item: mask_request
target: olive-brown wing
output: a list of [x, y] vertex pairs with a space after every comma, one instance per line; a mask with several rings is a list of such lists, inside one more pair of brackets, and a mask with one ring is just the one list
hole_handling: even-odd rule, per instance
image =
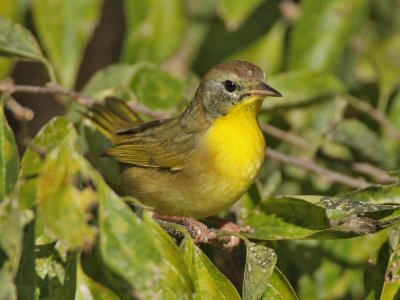
[[174, 171], [179, 170], [187, 163], [190, 158], [192, 152], [196, 146], [196, 133], [185, 133], [179, 125], [179, 118], [170, 119], [150, 122], [143, 125], [119, 132], [118, 143], [108, 150], [106, 154], [113, 157], [118, 161], [122, 163], [143, 167], [167, 169]]

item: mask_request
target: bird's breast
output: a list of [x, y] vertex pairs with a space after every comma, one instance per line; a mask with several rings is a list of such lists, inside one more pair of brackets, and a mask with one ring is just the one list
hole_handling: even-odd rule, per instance
[[234, 108], [225, 116], [216, 119], [214, 123], [207, 132], [204, 137], [204, 142], [205, 148], [203, 162], [208, 166], [209, 178], [213, 178], [214, 182], [212, 184], [219, 185], [226, 188], [228, 194], [239, 196], [246, 190], [256, 177], [264, 160], [265, 154], [265, 141], [257, 121], [257, 115], [262, 101], [256, 99], [253, 101], [249, 101], [239, 105]]

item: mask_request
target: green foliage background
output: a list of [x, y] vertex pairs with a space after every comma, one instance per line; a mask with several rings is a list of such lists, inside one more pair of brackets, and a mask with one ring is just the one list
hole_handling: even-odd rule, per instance
[[[199, 247], [187, 236], [178, 244], [140, 209], [132, 210], [119, 194], [121, 188], [115, 174], [117, 167], [114, 162], [100, 157], [108, 142], [76, 112], [86, 109], [76, 98], [54, 96], [65, 108], [65, 114], [48, 121], [27, 146], [13, 137], [30, 127], [30, 123], [17, 124], [10, 113], [8, 118], [14, 125], [10, 128], [4, 110], [0, 109], [0, 299], [257, 299], [400, 299], [399, 243], [400, 187], [398, 182], [400, 159], [400, 2], [395, 0], [305, 0], [299, 1], [247, 0], [124, 0], [121, 9], [123, 31], [109, 34], [121, 37], [118, 62], [100, 69], [81, 82], [88, 60], [101, 60], [104, 28], [116, 28], [107, 23], [97, 32], [97, 53], [89, 52], [88, 46], [109, 8], [122, 1], [78, 0], [1, 0], [0, 7], [0, 79], [11, 77], [14, 66], [22, 61], [34, 62], [37, 72], [32, 75], [66, 88], [78, 90], [83, 95], [98, 99], [115, 96], [140, 105], [143, 118], [178, 114], [190, 100], [202, 74], [217, 63], [231, 58], [253, 62], [265, 70], [269, 84], [284, 94], [283, 98], [266, 99], [259, 120], [284, 130], [275, 134], [265, 127], [269, 147], [301, 162], [301, 166], [269, 156], [257, 181], [250, 190], [232, 209], [220, 216], [235, 217], [238, 222], [253, 226], [257, 232], [242, 236], [245, 245], [233, 252], [222, 251], [210, 246]], [[356, 184], [342, 184], [330, 173], [309, 173], [310, 163], [356, 179]], [[10, 108], [11, 90], [2, 90], [1, 107]], [[19, 64], [21, 73], [28, 64]], [[42, 104], [40, 110], [52, 110]], [[31, 95], [32, 101], [41, 101]]]

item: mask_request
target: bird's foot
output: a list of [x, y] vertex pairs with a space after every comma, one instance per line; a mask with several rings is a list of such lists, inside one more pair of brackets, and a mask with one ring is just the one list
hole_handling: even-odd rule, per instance
[[172, 222], [172, 223], [181, 224], [189, 233], [193, 239], [196, 244], [201, 243], [207, 243], [216, 237], [216, 232], [213, 230], [209, 230], [207, 226], [203, 223], [193, 218], [188, 217], [172, 216], [165, 215], [153, 214], [153, 218], [157, 221]]
[[[220, 230], [231, 232], [239, 233], [243, 232], [246, 233], [250, 233], [255, 232], [253, 228], [249, 226], [240, 226], [233, 222], [224, 220], [221, 225]], [[219, 239], [223, 242], [223, 247], [226, 248], [231, 249], [237, 247], [240, 243], [240, 238], [236, 236], [232, 235], [228, 235]]]
[[216, 238], [216, 232], [212, 230], [209, 230], [207, 226], [203, 223], [195, 219], [186, 217], [184, 218], [183, 219], [183, 226], [187, 228], [191, 236], [196, 244], [201, 243], [208, 243], [208, 241], [213, 239]]
[[[218, 245], [222, 245], [223, 248], [227, 249], [231, 249], [237, 247], [240, 243], [240, 238], [236, 236], [227, 234], [221, 235], [217, 235], [218, 230], [213, 229], [209, 229], [205, 224], [193, 218], [188, 217], [172, 216], [165, 215], [153, 214], [153, 218], [159, 222], [170, 222], [180, 224], [187, 229], [193, 240], [196, 244], [203, 243], [210, 243]], [[245, 232], [249, 233], [254, 232], [254, 229], [249, 226], [240, 226], [232, 222], [217, 218], [211, 218], [210, 220], [217, 223], [221, 227], [218, 229], [222, 231], [238, 233]], [[174, 234], [170, 229], [168, 232]]]

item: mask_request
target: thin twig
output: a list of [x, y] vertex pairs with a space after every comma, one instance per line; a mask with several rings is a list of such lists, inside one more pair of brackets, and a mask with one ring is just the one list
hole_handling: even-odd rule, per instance
[[272, 159], [288, 164], [290, 164], [315, 173], [316, 174], [324, 176], [334, 182], [342, 183], [343, 184], [355, 188], [364, 188], [372, 184], [363, 179], [356, 179], [340, 173], [321, 167], [311, 160], [293, 157], [269, 148], [266, 152], [266, 156]]
[[144, 114], [145, 115], [149, 116], [156, 119], [163, 119], [168, 118], [171, 116], [167, 112], [162, 110], [152, 109], [136, 101], [132, 100], [127, 102], [128, 106], [135, 112]]
[[57, 85], [53, 84], [48, 84], [45, 86], [36, 86], [20, 85], [16, 85], [11, 82], [7, 81], [0, 81], [0, 92], [4, 92], [7, 91], [11, 93], [11, 94], [16, 93], [42, 94], [56, 95], [60, 95], [69, 96], [78, 100], [78, 103], [84, 106], [91, 106], [94, 102], [98, 102], [96, 99], [89, 97], [83, 95], [77, 92], [71, 90], [65, 89]]
[[28, 122], [32, 120], [34, 117], [34, 113], [32, 110], [21, 105], [14, 99], [10, 97], [6, 102], [5, 104], [7, 108], [11, 111], [17, 121]]
[[382, 127], [390, 137], [400, 142], [400, 133], [391, 123], [382, 112], [376, 109], [368, 103], [360, 100], [352, 96], [346, 96], [346, 100], [355, 108], [363, 112], [368, 115], [375, 121], [382, 126]]
[[356, 163], [358, 162], [351, 164], [351, 168], [355, 171], [371, 176], [374, 180], [376, 182], [386, 184], [394, 183], [398, 183], [398, 179], [394, 177], [390, 177], [387, 173], [387, 172], [375, 166], [368, 163]]
[[284, 131], [278, 128], [271, 125], [262, 123], [263, 124], [260, 124], [261, 128], [265, 133], [287, 142], [299, 148], [304, 149], [312, 149], [313, 145], [311, 144], [307, 141], [289, 132]]
[[[261, 127], [264, 133], [268, 134], [276, 138], [286, 142], [298, 148], [305, 150], [309, 150], [313, 148], [313, 145], [307, 141], [289, 132], [284, 131], [278, 128], [268, 124], [260, 124]], [[350, 163], [351, 169], [358, 172], [371, 177], [378, 183], [383, 183], [388, 184], [392, 183], [396, 183], [399, 181], [395, 178], [391, 177], [387, 175], [387, 171], [375, 166], [365, 162], [358, 162]], [[327, 158], [332, 159], [328, 155]], [[341, 163], [347, 163], [346, 161]]]

